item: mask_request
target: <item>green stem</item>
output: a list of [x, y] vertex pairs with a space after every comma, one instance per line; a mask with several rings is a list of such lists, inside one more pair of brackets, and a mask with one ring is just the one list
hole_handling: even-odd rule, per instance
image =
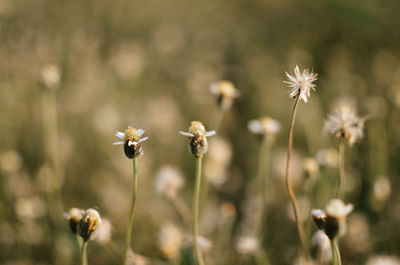
[[214, 112], [210, 125], [210, 129], [217, 131], [218, 131], [218, 129], [223, 117], [224, 111], [222, 108], [223, 107], [218, 106], [217, 110]]
[[199, 199], [201, 180], [201, 169], [202, 159], [203, 158], [199, 157], [196, 160], [196, 172], [195, 187], [193, 199], [193, 226], [192, 230], [193, 234], [193, 240], [194, 248], [197, 260], [199, 265], [204, 265], [203, 259], [201, 253], [198, 243], [197, 236], [197, 223], [198, 217]]
[[293, 136], [295, 120], [296, 115], [300, 100], [300, 96], [297, 96], [292, 113], [290, 126], [289, 131], [288, 149], [286, 167], [286, 172], [285, 177], [287, 190], [290, 198], [295, 216], [298, 232], [301, 243], [303, 255], [306, 260], [309, 260], [309, 255], [306, 240], [304, 234], [304, 229], [300, 219], [300, 213], [295, 194], [292, 187], [290, 175], [290, 165], [291, 157], [293, 146]]
[[341, 265], [341, 260], [340, 253], [337, 241], [337, 239], [335, 238], [330, 240], [331, 244], [332, 254], [332, 265]]
[[81, 265], [86, 265], [88, 264], [87, 259], [86, 248], [87, 250], [87, 241], [85, 241], [82, 243], [81, 252]]
[[341, 199], [341, 198], [343, 195], [343, 189], [345, 178], [344, 160], [346, 139], [344, 138], [342, 138], [340, 143], [339, 150], [339, 175], [337, 193], [337, 198]]
[[137, 171], [136, 158], [132, 158], [133, 168], [133, 189], [132, 200], [129, 217], [129, 221], [127, 231], [125, 248], [123, 264], [127, 265], [128, 259], [129, 251], [131, 244], [131, 240], [132, 228], [134, 211], [136, 199], [137, 187]]

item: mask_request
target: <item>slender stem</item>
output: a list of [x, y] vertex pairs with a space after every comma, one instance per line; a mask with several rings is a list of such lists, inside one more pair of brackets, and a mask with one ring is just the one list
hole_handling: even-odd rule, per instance
[[190, 224], [190, 223], [192, 219], [192, 214], [189, 207], [187, 205], [181, 196], [179, 194], [170, 199], [172, 203], [184, 221], [185, 223]]
[[201, 177], [201, 171], [202, 159], [203, 158], [199, 157], [196, 160], [196, 172], [195, 187], [193, 199], [193, 225], [192, 229], [193, 235], [193, 243], [197, 261], [199, 265], [204, 265], [203, 259], [201, 253], [198, 243], [197, 236], [197, 222], [198, 218], [199, 198], [200, 191]]
[[137, 187], [137, 171], [136, 158], [132, 158], [133, 168], [133, 189], [132, 200], [129, 217], [129, 221], [127, 231], [125, 249], [123, 265], [127, 265], [128, 259], [129, 250], [131, 245], [131, 235], [132, 231], [133, 217], [136, 199]]
[[210, 124], [210, 128], [213, 130], [218, 131], [218, 129], [223, 117], [224, 111], [222, 107], [218, 106], [217, 110], [214, 113]]
[[343, 189], [345, 178], [344, 160], [345, 150], [345, 140], [344, 136], [341, 140], [339, 147], [339, 175], [337, 193], [337, 198], [342, 199], [340, 198], [345, 195], [342, 194], [344, 193]]
[[86, 265], [88, 264], [87, 259], [86, 248], [87, 250], [87, 241], [83, 241], [81, 249], [81, 265]]
[[337, 239], [335, 238], [330, 240], [331, 244], [332, 254], [332, 265], [341, 265], [341, 260], [340, 253], [337, 241]]
[[83, 241], [81, 237], [80, 237], [78, 233], [76, 235], [75, 233], [77, 243], [79, 250], [81, 247], [83, 242], [81, 241]]
[[300, 100], [301, 99], [297, 96], [292, 113], [290, 126], [289, 130], [288, 151], [287, 155], [286, 172], [285, 176], [286, 184], [289, 196], [292, 204], [297, 226], [298, 232], [302, 247], [304, 257], [308, 260], [309, 256], [306, 240], [304, 234], [304, 230], [300, 218], [300, 214], [299, 209], [295, 195], [292, 187], [290, 175], [290, 163], [293, 146], [293, 136], [295, 120], [296, 115]]

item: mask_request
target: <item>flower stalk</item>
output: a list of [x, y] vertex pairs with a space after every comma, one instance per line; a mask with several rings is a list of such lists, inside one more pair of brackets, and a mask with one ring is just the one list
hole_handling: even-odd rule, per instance
[[337, 193], [337, 198], [342, 199], [343, 199], [342, 196], [344, 196], [343, 185], [344, 187], [345, 175], [344, 161], [345, 151], [346, 140], [345, 138], [341, 138], [339, 148], [339, 159], [338, 163], [339, 169], [339, 175]]
[[204, 263], [200, 249], [198, 243], [197, 237], [198, 217], [199, 199], [200, 191], [201, 179], [201, 175], [202, 157], [197, 157], [196, 160], [196, 169], [195, 188], [193, 198], [193, 225], [192, 229], [193, 237], [193, 241], [195, 252], [196, 258], [199, 265], [204, 265]]
[[335, 265], [341, 265], [341, 260], [340, 253], [337, 240], [338, 239], [334, 238], [330, 240], [331, 244], [332, 254], [332, 264]]
[[126, 241], [125, 247], [123, 265], [127, 265], [128, 259], [129, 251], [131, 244], [131, 239], [133, 220], [134, 212], [136, 200], [137, 186], [137, 167], [136, 158], [132, 158], [133, 174], [133, 187], [132, 200], [130, 210], [128, 226], [127, 230]]
[[87, 256], [86, 252], [87, 248], [87, 241], [83, 241], [81, 249], [81, 265], [86, 265], [88, 264], [87, 260]]

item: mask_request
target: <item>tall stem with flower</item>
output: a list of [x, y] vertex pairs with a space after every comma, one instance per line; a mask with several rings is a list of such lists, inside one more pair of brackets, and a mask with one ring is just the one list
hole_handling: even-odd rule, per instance
[[289, 93], [290, 97], [295, 98], [295, 102], [292, 113], [289, 131], [288, 148], [286, 167], [286, 172], [285, 176], [286, 186], [292, 205], [295, 216], [298, 232], [301, 243], [303, 255], [306, 260], [310, 259], [309, 258], [309, 254], [303, 226], [300, 219], [300, 213], [299, 209], [293, 188], [291, 183], [290, 172], [290, 167], [291, 157], [293, 146], [293, 135], [296, 115], [301, 98], [305, 102], [307, 102], [310, 95], [311, 89], [315, 90], [315, 84], [312, 83], [317, 79], [317, 74], [308, 71], [308, 68], [301, 73], [297, 65], [294, 71], [296, 75], [291, 75], [286, 72], [286, 74], [289, 80], [285, 81], [291, 89]]

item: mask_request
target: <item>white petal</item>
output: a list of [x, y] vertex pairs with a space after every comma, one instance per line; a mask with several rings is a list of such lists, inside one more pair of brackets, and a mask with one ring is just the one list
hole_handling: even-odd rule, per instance
[[190, 133], [181, 131], [179, 131], [180, 134], [184, 136], [190, 137], [194, 137], [194, 135]]
[[212, 130], [213, 131], [209, 131], [204, 134], [206, 137], [212, 136], [216, 134], [216, 131]]
[[118, 132], [114, 135], [121, 139], [125, 139], [125, 133], [121, 132]]
[[128, 146], [136, 145], [139, 143], [135, 141], [129, 141], [128, 144]]
[[139, 136], [142, 136], [144, 134], [145, 130], [143, 129], [137, 129], [137, 132]]
[[118, 142], [114, 142], [113, 145], [118, 145], [125, 144], [125, 142], [123, 141], [116, 141]]
[[263, 129], [260, 121], [256, 120], [251, 120], [248, 124], [248, 129], [253, 133], [259, 134], [262, 133]]
[[146, 137], [139, 139], [138, 143], [139, 142], [140, 143], [145, 141], [149, 138], [147, 137]]

